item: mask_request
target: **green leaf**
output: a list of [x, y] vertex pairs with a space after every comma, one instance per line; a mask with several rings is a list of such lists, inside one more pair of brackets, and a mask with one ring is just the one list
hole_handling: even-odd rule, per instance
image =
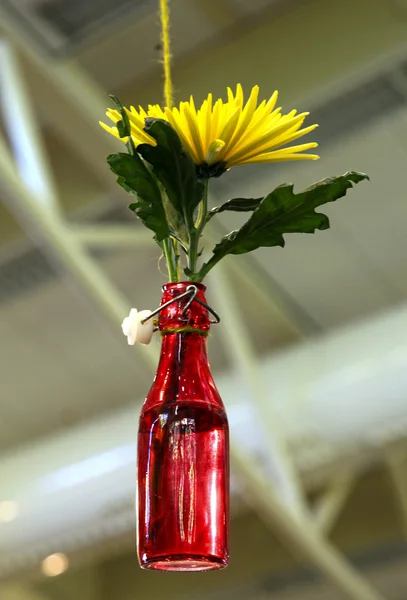
[[153, 171], [163, 186], [172, 205], [181, 216], [188, 230], [192, 230], [194, 226], [194, 210], [202, 199], [204, 187], [202, 182], [197, 177], [194, 164], [191, 158], [184, 150], [178, 135], [168, 122], [160, 119], [149, 119], [145, 121], [146, 125], [145, 131], [156, 140], [157, 145], [142, 144], [137, 147], [137, 151], [146, 161], [152, 165]]
[[185, 251], [188, 251], [189, 245], [189, 238], [187, 229], [181, 215], [174, 207], [168, 199], [165, 190], [162, 190], [163, 202], [167, 220], [169, 227], [171, 236], [178, 240]]
[[208, 212], [206, 219], [208, 221], [216, 214], [226, 211], [245, 212], [254, 211], [259, 205], [262, 202], [263, 198], [235, 198], [228, 201], [220, 206], [214, 208]]
[[127, 113], [120, 101], [117, 97], [113, 95], [109, 95], [115, 104], [122, 117], [122, 120], [117, 122], [116, 125], [120, 138], [127, 138], [126, 146], [130, 154], [135, 154], [136, 152], [135, 146], [133, 140], [131, 136], [131, 127], [129, 118]]
[[117, 97], [113, 95], [109, 95], [115, 104], [122, 117], [122, 120], [117, 122], [116, 124], [120, 138], [129, 137], [131, 134], [131, 130], [129, 118], [123, 106], [120, 101]]
[[313, 233], [317, 230], [324, 230], [329, 228], [330, 224], [327, 216], [314, 210], [317, 207], [336, 200], [346, 195], [347, 190], [359, 182], [369, 178], [366, 174], [350, 171], [341, 176], [324, 179], [308, 188], [304, 192], [297, 194], [293, 193], [293, 184], [284, 184], [278, 187], [262, 200], [249, 219], [239, 230], [233, 231], [224, 237], [215, 247], [211, 259], [205, 264], [197, 275], [197, 281], [201, 280], [220, 259], [229, 254], [241, 254], [249, 252], [261, 247], [279, 246], [284, 247], [285, 243], [283, 235], [287, 233]]
[[153, 176], [149, 171], [143, 161], [137, 154], [133, 155], [122, 153], [109, 155], [107, 161], [112, 171], [118, 177], [117, 181], [125, 190], [136, 197], [136, 201], [128, 206], [144, 224], [155, 233], [156, 240], [160, 242], [165, 238], [169, 237], [170, 233], [164, 209], [160, 190]]

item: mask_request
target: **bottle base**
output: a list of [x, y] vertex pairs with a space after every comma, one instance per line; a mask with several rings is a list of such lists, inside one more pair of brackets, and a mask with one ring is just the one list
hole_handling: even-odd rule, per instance
[[227, 567], [227, 561], [221, 559], [217, 557], [213, 556], [171, 555], [173, 556], [160, 556], [144, 561], [140, 565], [142, 569], [155, 570], [171, 572], [200, 572], [218, 570], [223, 569]]

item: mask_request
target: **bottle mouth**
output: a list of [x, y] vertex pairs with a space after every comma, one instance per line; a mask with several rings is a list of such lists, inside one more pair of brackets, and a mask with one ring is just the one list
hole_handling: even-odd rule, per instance
[[197, 287], [199, 291], [206, 292], [206, 286], [202, 283], [198, 282], [186, 281], [182, 281], [180, 282], [169, 282], [165, 283], [162, 287], [163, 292], [171, 290], [179, 290], [181, 293], [186, 291], [187, 287], [193, 285]]
[[210, 320], [205, 295], [206, 286], [201, 283], [187, 282], [171, 282], [163, 285], [162, 306], [165, 306], [160, 311], [158, 319], [158, 325], [161, 332], [186, 333], [203, 333], [208, 331], [210, 327]]

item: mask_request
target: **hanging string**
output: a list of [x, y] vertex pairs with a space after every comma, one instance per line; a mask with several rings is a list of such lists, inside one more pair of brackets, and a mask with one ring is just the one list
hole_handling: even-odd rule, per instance
[[163, 48], [164, 83], [164, 95], [165, 105], [170, 108], [172, 107], [173, 95], [171, 72], [170, 36], [169, 31], [170, 27], [169, 18], [169, 0], [160, 0], [161, 35]]

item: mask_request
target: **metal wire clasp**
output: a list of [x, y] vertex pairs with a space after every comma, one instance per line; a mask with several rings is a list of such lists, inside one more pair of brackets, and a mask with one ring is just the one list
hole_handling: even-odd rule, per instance
[[170, 300], [155, 310], [147, 317], [140, 322], [143, 324], [152, 318], [159, 313], [159, 312], [173, 303], [178, 301], [187, 296], [191, 296], [183, 309], [182, 314], [184, 316], [186, 312], [193, 302], [195, 301], [205, 308], [214, 316], [215, 320], [210, 320], [210, 324], [217, 324], [220, 322], [220, 318], [218, 314], [208, 305], [201, 300], [197, 298], [198, 290], [197, 286], [192, 284], [188, 286], [186, 291], [178, 296]]

